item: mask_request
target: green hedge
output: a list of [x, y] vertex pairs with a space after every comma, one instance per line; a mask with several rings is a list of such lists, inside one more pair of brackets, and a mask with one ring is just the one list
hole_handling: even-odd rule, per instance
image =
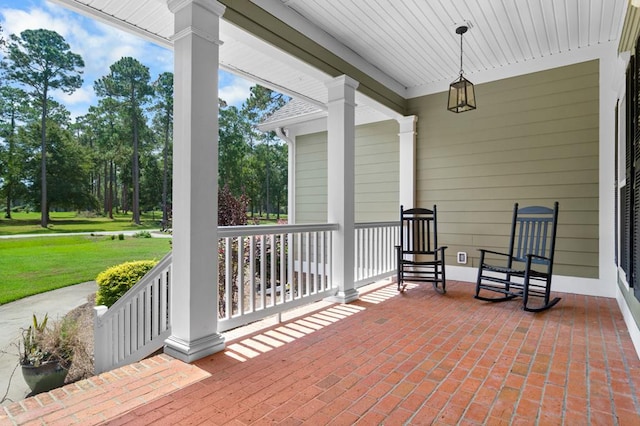
[[98, 290], [96, 296], [96, 306], [103, 305], [110, 307], [135, 284], [150, 270], [159, 262], [155, 261], [133, 261], [114, 266], [100, 273], [96, 279], [98, 286]]

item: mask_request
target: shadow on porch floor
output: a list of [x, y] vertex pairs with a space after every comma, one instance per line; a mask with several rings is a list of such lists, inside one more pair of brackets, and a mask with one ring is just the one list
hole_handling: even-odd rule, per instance
[[449, 281], [445, 296], [435, 293], [430, 286], [412, 286], [403, 294], [398, 294], [392, 284], [362, 295], [360, 300], [350, 305], [326, 305], [320, 310], [227, 342], [227, 350], [188, 365], [163, 355], [15, 403], [0, 412], [0, 424], [182, 424], [391, 424], [600, 424], [640, 425], [640, 363], [614, 299], [563, 294], [561, 303], [547, 312], [536, 314], [521, 311], [519, 301], [491, 304], [472, 299], [473, 284]]

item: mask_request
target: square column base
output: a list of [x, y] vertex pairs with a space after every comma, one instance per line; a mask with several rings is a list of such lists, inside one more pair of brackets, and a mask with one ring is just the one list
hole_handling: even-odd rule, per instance
[[189, 363], [225, 349], [225, 338], [220, 334], [216, 333], [190, 342], [188, 342], [172, 335], [165, 340], [164, 353], [184, 362]]
[[359, 299], [359, 292], [355, 289], [348, 289], [344, 291], [339, 291], [336, 295], [325, 298], [324, 300], [329, 302], [338, 303], [342, 303], [344, 304], [352, 302]]

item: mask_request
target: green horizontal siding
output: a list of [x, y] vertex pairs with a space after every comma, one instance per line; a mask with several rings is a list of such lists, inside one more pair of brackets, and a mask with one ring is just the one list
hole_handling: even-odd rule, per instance
[[417, 115], [417, 204], [425, 206], [437, 204], [439, 215], [439, 243], [449, 246], [447, 263], [454, 265], [457, 251], [467, 251], [472, 266], [478, 266], [478, 248], [506, 251], [513, 204], [552, 206], [554, 201], [559, 201], [560, 207], [555, 269], [556, 274], [592, 278], [598, 278], [599, 104], [599, 84], [598, 61], [592, 61], [475, 86], [478, 109], [457, 115], [446, 110], [446, 92], [409, 100], [409, 113]]
[[[391, 120], [378, 123], [356, 126], [355, 145], [356, 158], [355, 163], [355, 222], [364, 222], [398, 220], [399, 159], [398, 126], [396, 121]], [[322, 132], [296, 137], [296, 222], [301, 223], [310, 223], [327, 222], [327, 132]]]

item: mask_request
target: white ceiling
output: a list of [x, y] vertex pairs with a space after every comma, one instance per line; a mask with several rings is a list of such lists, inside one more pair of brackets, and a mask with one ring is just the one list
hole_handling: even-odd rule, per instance
[[[446, 90], [459, 72], [460, 39], [454, 28], [469, 22], [471, 27], [464, 37], [464, 75], [476, 84], [523, 73], [597, 57], [598, 48], [618, 40], [628, 0], [298, 0], [251, 0], [257, 5], [354, 65], [405, 98]], [[223, 68], [322, 108], [327, 101], [324, 82], [330, 77], [224, 21], [221, 30], [222, 45], [219, 59]], [[169, 47], [173, 29], [173, 18], [164, 0], [53, 0], [88, 15], [119, 26]], [[370, 103], [360, 95], [359, 103]]]

